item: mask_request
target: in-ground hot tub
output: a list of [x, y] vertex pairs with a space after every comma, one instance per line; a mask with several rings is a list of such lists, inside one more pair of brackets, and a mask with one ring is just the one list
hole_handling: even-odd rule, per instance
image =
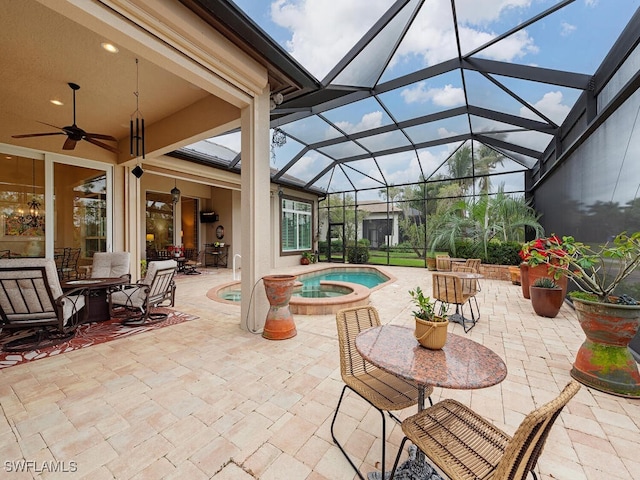
[[[290, 309], [293, 314], [313, 315], [334, 314], [340, 309], [364, 305], [368, 304], [371, 291], [382, 287], [396, 279], [376, 267], [368, 266], [344, 266], [336, 267], [324, 267], [298, 274], [297, 283], [290, 301]], [[208, 294], [209, 298], [225, 303], [240, 304], [240, 282], [233, 282], [212, 289]]]

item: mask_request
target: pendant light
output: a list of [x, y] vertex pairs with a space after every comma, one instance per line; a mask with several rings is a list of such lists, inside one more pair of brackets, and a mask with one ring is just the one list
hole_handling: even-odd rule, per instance
[[174, 187], [170, 192], [172, 199], [173, 203], [175, 204], [179, 202], [181, 193], [179, 189], [177, 187], [177, 180], [174, 180]]

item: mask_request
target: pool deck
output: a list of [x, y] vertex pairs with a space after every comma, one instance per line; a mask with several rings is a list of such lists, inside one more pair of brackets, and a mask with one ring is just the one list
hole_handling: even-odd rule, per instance
[[[296, 316], [297, 337], [274, 342], [240, 329], [239, 306], [211, 301], [206, 294], [215, 285], [232, 282], [231, 270], [204, 269], [202, 275], [180, 275], [177, 279], [176, 309], [201, 317], [193, 321], [0, 370], [0, 458], [7, 462], [23, 458], [35, 462], [77, 462], [77, 473], [40, 474], [33, 471], [0, 476], [18, 480], [37, 478], [143, 479], [300, 480], [352, 480], [355, 473], [332, 442], [329, 427], [342, 387], [334, 315]], [[566, 304], [554, 320], [535, 316], [528, 300], [522, 298], [520, 287], [506, 281], [483, 280], [478, 300], [483, 318], [467, 335], [458, 324], [450, 324], [449, 330], [489, 346], [507, 363], [508, 376], [501, 384], [481, 390], [463, 391], [436, 389], [432, 399], [455, 398], [490, 419], [511, 434], [527, 412], [556, 396], [568, 381], [572, 360], [584, 337], [573, 312]], [[583, 387], [565, 408], [553, 427], [536, 470], [541, 480], [626, 480], [639, 478], [640, 400], [621, 398]], [[379, 414], [351, 393], [344, 402], [337, 432], [365, 472], [372, 471], [379, 456]], [[394, 282], [371, 293], [371, 303], [378, 308], [383, 323], [411, 326], [413, 306], [407, 291], [419, 285], [429, 293], [432, 274], [422, 269], [383, 267], [397, 278]], [[402, 437], [400, 426], [394, 425], [389, 435], [388, 462], [392, 461]], [[305, 270], [303, 266], [273, 273], [297, 273]], [[414, 408], [399, 412], [402, 419], [414, 412]]]

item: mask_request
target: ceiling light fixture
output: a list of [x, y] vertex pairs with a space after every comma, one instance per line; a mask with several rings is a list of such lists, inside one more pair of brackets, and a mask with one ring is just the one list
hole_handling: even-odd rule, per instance
[[136, 90], [134, 94], [136, 98], [136, 109], [132, 114], [130, 120], [130, 152], [131, 156], [142, 156], [143, 160], [145, 157], [145, 134], [144, 119], [139, 109], [139, 61], [136, 57]]
[[112, 44], [107, 42], [103, 42], [102, 44], [101, 42], [101, 47], [105, 50], [110, 53], [117, 53], [120, 51], [119, 50], [116, 46]]
[[51, 103], [57, 106], [63, 106], [64, 104], [63, 102], [59, 100], [53, 99], [54, 100], [50, 100], [50, 104]]

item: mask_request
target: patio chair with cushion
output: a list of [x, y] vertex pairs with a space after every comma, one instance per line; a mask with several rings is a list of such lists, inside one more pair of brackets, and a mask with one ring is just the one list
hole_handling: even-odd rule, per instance
[[402, 421], [402, 429], [405, 435], [401, 443], [391, 476], [392, 479], [405, 443], [409, 439], [452, 480], [469, 479], [502, 480], [525, 480], [530, 472], [537, 479], [534, 469], [542, 451], [550, 430], [562, 409], [581, 387], [576, 381], [572, 380], [557, 397], [526, 416], [512, 436], [504, 432], [469, 408], [458, 402], [450, 399], [444, 400]]
[[[455, 305], [455, 313], [448, 315], [449, 320], [461, 324], [466, 334], [473, 327], [480, 318], [480, 314], [476, 298], [477, 288], [477, 279], [463, 279], [456, 275], [456, 272], [448, 273], [437, 272], [432, 274], [432, 296], [435, 303], [435, 307], [437, 311], [441, 311], [440, 305], [444, 305], [446, 311], [450, 305]], [[468, 306], [471, 318], [465, 316], [465, 306]]]
[[166, 319], [168, 315], [162, 312], [153, 312], [154, 308], [162, 306], [174, 306], [176, 285], [175, 287], [174, 277], [178, 263], [174, 260], [165, 260], [163, 261], [153, 261], [148, 264], [146, 276], [134, 284], [127, 284], [119, 286], [108, 292], [109, 311], [112, 318], [117, 317], [123, 317], [123, 324], [135, 324], [154, 323]]
[[57, 344], [68, 340], [74, 336], [77, 326], [86, 320], [85, 291], [81, 288], [72, 290], [63, 295], [54, 260], [41, 258], [0, 259], [0, 329], [5, 330], [23, 330], [27, 335], [14, 334], [17, 338], [4, 344], [3, 349], [7, 351], [18, 351], [33, 350]]
[[130, 269], [130, 256], [129, 252], [95, 252], [93, 256], [93, 261], [91, 269], [91, 278], [109, 278], [126, 277], [129, 282], [131, 278]]
[[[381, 466], [382, 474], [381, 478], [385, 479], [386, 423], [384, 412], [399, 423], [399, 419], [390, 412], [417, 405], [418, 397], [418, 389], [415, 384], [382, 370], [368, 362], [360, 355], [355, 346], [355, 337], [362, 331], [372, 327], [381, 326], [377, 310], [371, 306], [346, 308], [337, 312], [336, 319], [338, 334], [341, 374], [343, 380], [345, 384], [338, 402], [331, 425], [332, 438], [361, 479], [364, 477], [337, 439], [334, 430], [338, 413], [347, 389], [351, 390], [379, 411], [382, 418], [382, 435], [381, 439], [382, 449]], [[430, 396], [434, 389], [430, 387], [425, 389], [425, 395]]]

